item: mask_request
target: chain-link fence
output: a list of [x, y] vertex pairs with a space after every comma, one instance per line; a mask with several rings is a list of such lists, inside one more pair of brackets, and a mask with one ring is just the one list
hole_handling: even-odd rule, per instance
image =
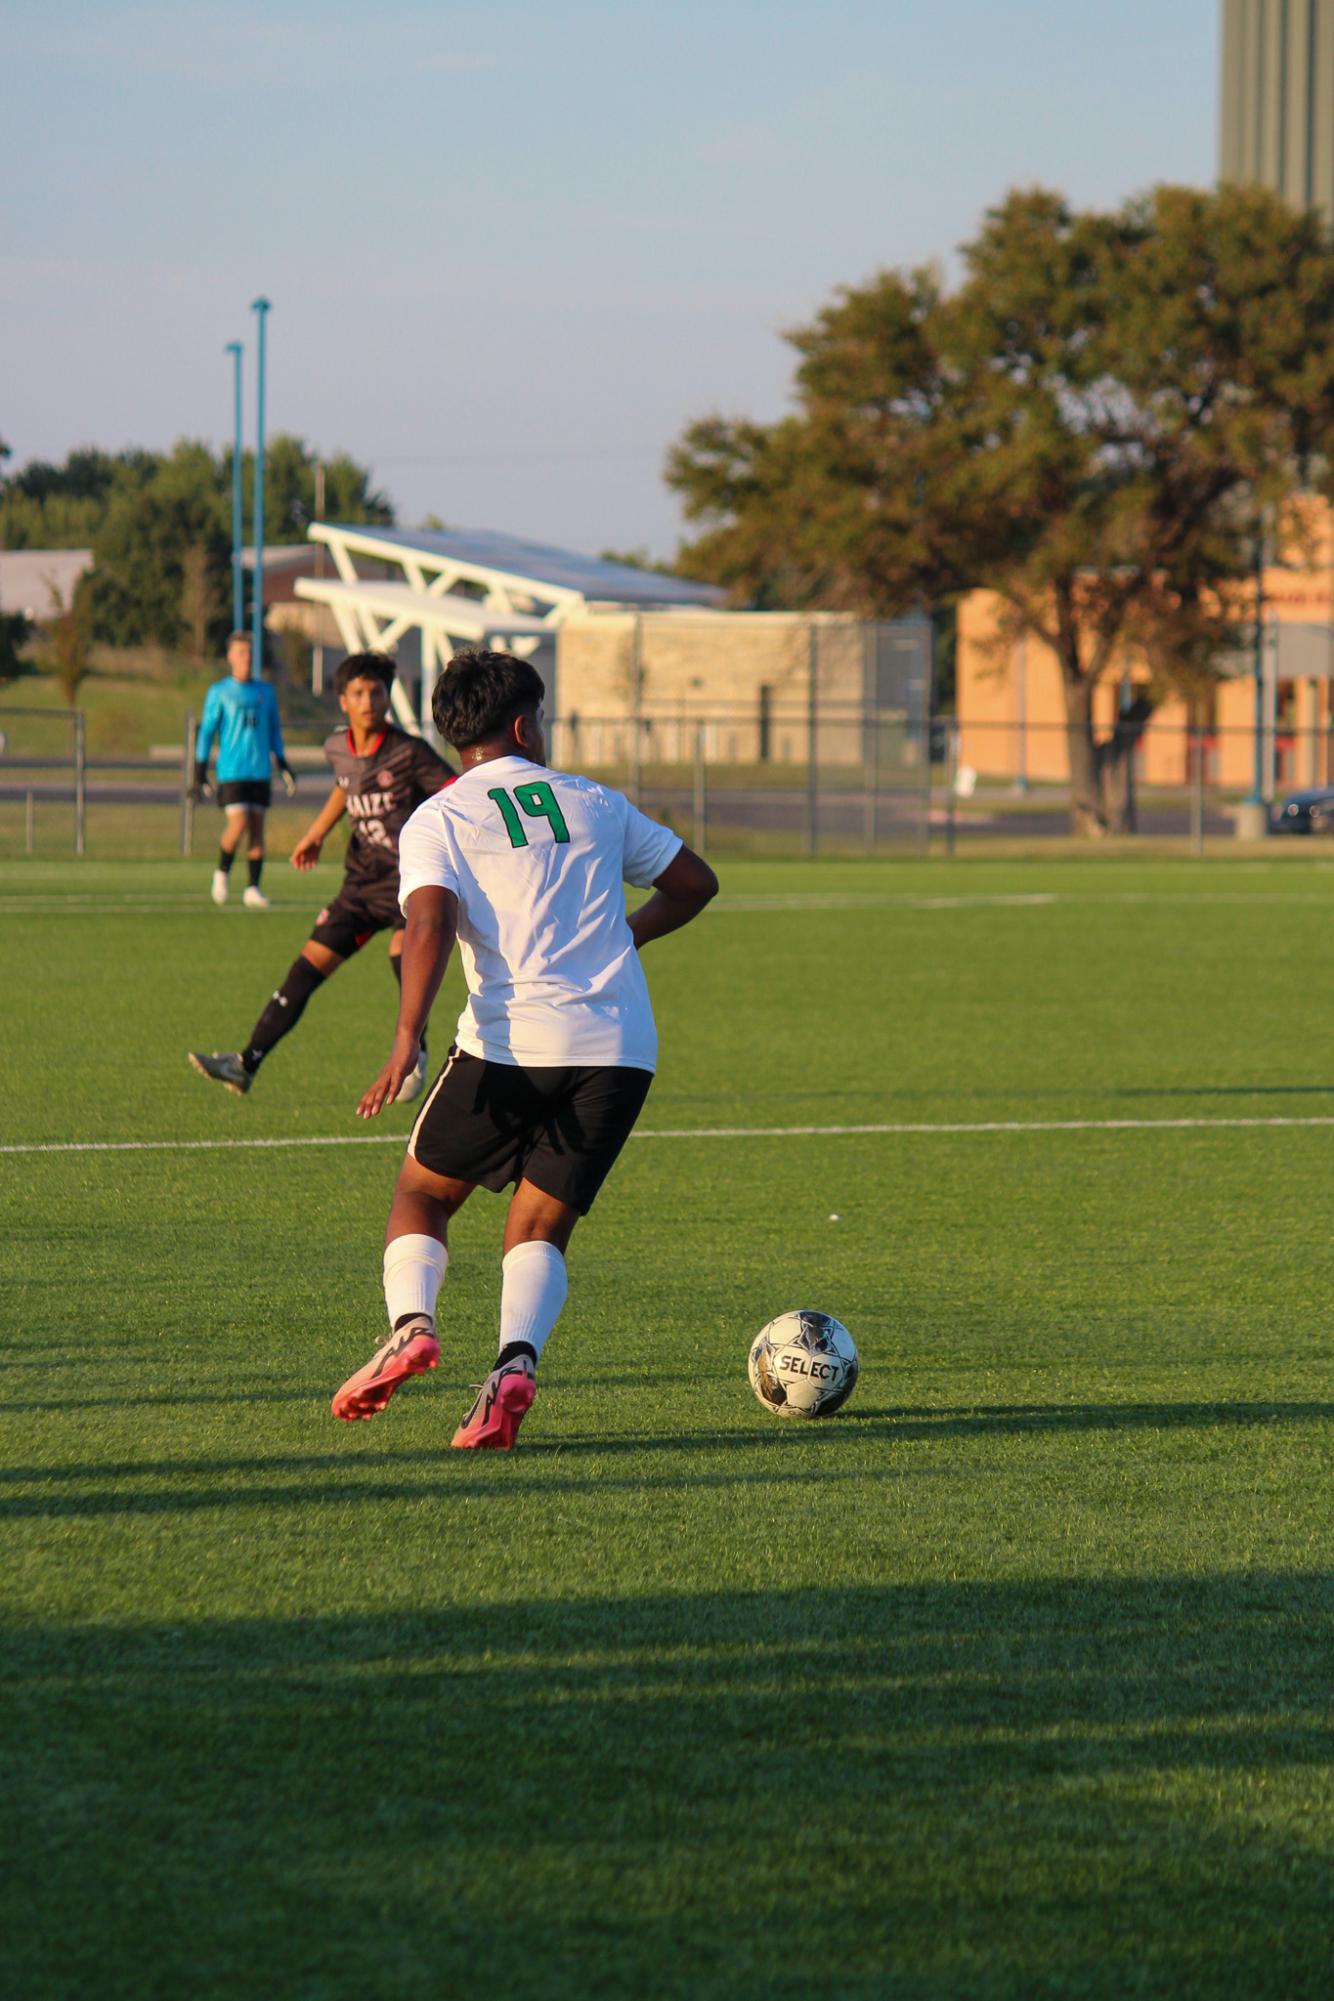
[[0, 706], [0, 852], [32, 852], [55, 841], [78, 854], [86, 853], [88, 788], [85, 717], [80, 710]]
[[[785, 854], [926, 849], [930, 804], [931, 628], [923, 618], [873, 624], [848, 618], [779, 614], [733, 623], [724, 619], [611, 613], [562, 638], [548, 706], [549, 755], [554, 766], [586, 773], [618, 788], [702, 849]], [[14, 711], [10, 750], [0, 758], [0, 853], [66, 848], [65, 827], [96, 852], [190, 851], [196, 839], [189, 796], [193, 718], [184, 717], [179, 747], [146, 745], [140, 759], [83, 759], [80, 777], [70, 758], [74, 731], [82, 745], [83, 718], [76, 713]], [[302, 811], [312, 813], [329, 780], [319, 752], [291, 751], [301, 776]]]
[[549, 748], [552, 765], [589, 774], [625, 791], [647, 812], [672, 824], [697, 846], [783, 853], [926, 848], [930, 799], [931, 627], [925, 619], [873, 622], [779, 614], [729, 625], [708, 618], [609, 616], [562, 634]]
[[[1099, 802], [1113, 833], [1187, 842], [1198, 852], [1206, 842], [1268, 833], [1322, 834], [1334, 832], [1334, 811], [1310, 808], [1305, 795], [1334, 787], [1334, 728], [1300, 730], [1261, 718], [1258, 728], [1193, 727], [1153, 717], [1121, 747], [1105, 736]], [[993, 721], [973, 726], [942, 718], [933, 730], [933, 831], [947, 849], [992, 838], [1032, 840], [1070, 834], [1073, 816], [1066, 725]]]

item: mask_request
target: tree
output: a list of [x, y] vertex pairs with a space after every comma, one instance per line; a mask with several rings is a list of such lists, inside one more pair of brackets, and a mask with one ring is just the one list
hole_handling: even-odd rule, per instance
[[[691, 425], [668, 459], [667, 477], [705, 533], [683, 551], [682, 566], [760, 604], [825, 605], [884, 615], [985, 587], [999, 594], [1012, 633], [1033, 632], [1056, 652], [1065, 696], [1075, 828], [1095, 835], [1119, 826], [1119, 770], [1156, 692], [1169, 686], [1196, 692], [1236, 643], [1260, 512], [1284, 507], [1308, 476], [1331, 483], [1317, 446], [1334, 432], [1334, 243], [1317, 213], [1297, 213], [1264, 189], [1225, 187], [1213, 193], [1166, 187], [1111, 214], [1075, 214], [1058, 195], [1040, 190], [1010, 194], [964, 252], [964, 280], [951, 295], [932, 271], [887, 272], [842, 293], [791, 340], [798, 353], [796, 412], [770, 427], [712, 417]], [[1093, 721], [1093, 689], [1118, 668], [1127, 644], [1144, 649], [1155, 685], [1111, 738], [1099, 742]]]
[[[113, 644], [153, 643], [172, 648], [180, 642], [186, 583], [186, 551], [202, 549], [205, 568], [215, 575], [225, 572], [230, 559], [230, 534], [227, 505], [217, 463], [206, 445], [182, 443], [158, 466], [151, 481], [141, 489], [119, 493], [113, 501], [93, 543], [93, 607], [97, 636]], [[214, 644], [223, 636], [223, 614], [219, 603], [207, 628]]]
[[74, 706], [78, 689], [91, 673], [92, 607], [89, 576], [84, 575], [75, 586], [67, 606], [54, 584], [49, 586], [50, 609], [40, 628], [43, 641], [43, 663], [54, 675], [68, 706]]
[[200, 666], [206, 662], [227, 609], [227, 599], [220, 570], [216, 567], [207, 542], [197, 541], [189, 544], [182, 553], [181, 564], [182, 583], [179, 616], [185, 648], [191, 660]]
[[[324, 481], [323, 518], [348, 524], [361, 523], [392, 526], [395, 518], [393, 505], [385, 495], [371, 486], [371, 473], [342, 451], [324, 459], [297, 437], [278, 433], [266, 445], [265, 474], [265, 542], [272, 545], [305, 542], [308, 525], [316, 516], [317, 469], [322, 465]], [[248, 540], [253, 540], [253, 453], [243, 453], [244, 531]], [[224, 454], [221, 465], [222, 484], [230, 494], [231, 452]]]
[[81, 448], [70, 453], [62, 466], [34, 459], [0, 484], [0, 545], [11, 548], [76, 548], [90, 545], [115, 495], [146, 485], [160, 461], [157, 456], [134, 448], [114, 455], [92, 448]]
[[32, 626], [25, 614], [0, 612], [0, 683], [7, 683], [20, 677], [26, 670], [21, 650], [31, 635]]

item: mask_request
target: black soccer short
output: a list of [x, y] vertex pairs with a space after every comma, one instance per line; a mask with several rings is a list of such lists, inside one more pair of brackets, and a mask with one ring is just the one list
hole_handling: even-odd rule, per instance
[[217, 801], [220, 808], [243, 806], [267, 809], [271, 803], [271, 782], [267, 780], [234, 780], [218, 783], [216, 790]]
[[343, 883], [337, 896], [318, 916], [310, 938], [347, 959], [363, 947], [377, 932], [402, 930], [406, 923], [398, 902], [398, 879], [396, 874], [381, 881]]
[[652, 1073], [638, 1068], [603, 1066], [526, 1068], [477, 1058], [454, 1048], [430, 1093], [409, 1137], [408, 1152], [423, 1167], [442, 1176], [477, 1184], [496, 1192], [521, 1178], [586, 1215], [633, 1127], [652, 1083]]

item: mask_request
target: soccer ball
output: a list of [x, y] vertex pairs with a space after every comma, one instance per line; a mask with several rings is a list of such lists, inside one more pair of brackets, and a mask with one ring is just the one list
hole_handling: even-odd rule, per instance
[[834, 1317], [814, 1310], [797, 1310], [780, 1315], [765, 1326], [752, 1343], [748, 1360], [749, 1380], [757, 1398], [766, 1409], [779, 1416], [823, 1417], [833, 1414], [848, 1400], [858, 1379], [859, 1363], [856, 1347], [848, 1330]]

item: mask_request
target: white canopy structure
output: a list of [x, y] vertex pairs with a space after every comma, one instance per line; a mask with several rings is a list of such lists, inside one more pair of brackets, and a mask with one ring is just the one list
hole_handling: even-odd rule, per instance
[[419, 648], [420, 674], [416, 715], [401, 679], [394, 689], [399, 719], [431, 736], [430, 698], [442, 665], [461, 644], [494, 646], [532, 660], [547, 685], [549, 702], [554, 705], [555, 631], [573, 615], [593, 604], [645, 609], [706, 609], [720, 603], [721, 593], [702, 585], [490, 531], [414, 531], [316, 522], [308, 529], [310, 539], [327, 547], [337, 576], [297, 579], [296, 595], [327, 607], [348, 651], [398, 650], [401, 667], [411, 670]]

